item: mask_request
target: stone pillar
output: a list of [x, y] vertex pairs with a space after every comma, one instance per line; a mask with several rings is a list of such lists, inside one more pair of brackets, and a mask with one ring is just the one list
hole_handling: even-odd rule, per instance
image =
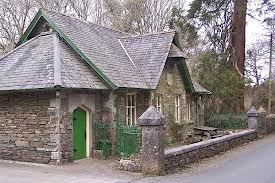
[[164, 146], [164, 144], [163, 140], [164, 136], [163, 128], [165, 120], [163, 115], [160, 113], [158, 111], [154, 106], [150, 106], [140, 117], [138, 120], [139, 120], [139, 125], [141, 126], [142, 130], [142, 169], [143, 173], [153, 174], [157, 175], [162, 174], [165, 170]]
[[248, 128], [250, 129], [254, 129], [258, 130], [258, 114], [257, 110], [253, 107], [247, 112], [248, 122]]
[[260, 131], [260, 133], [264, 133], [263, 134], [267, 133], [266, 118], [266, 111], [262, 106], [258, 109], [257, 113], [258, 111], [258, 127]]
[[109, 124], [111, 128], [110, 129], [110, 139], [109, 139], [112, 146], [112, 155], [115, 155], [116, 151], [115, 146], [116, 148], [116, 136], [115, 113], [114, 109], [115, 107], [115, 103], [114, 105], [115, 99], [115, 95], [113, 91], [109, 92], [111, 93], [106, 94], [103, 100], [103, 110], [102, 121]]
[[62, 119], [61, 110], [61, 99], [60, 92], [58, 91], [56, 91], [56, 96], [50, 102], [50, 108], [48, 108], [48, 112], [50, 116], [50, 123], [54, 124], [55, 126], [54, 134], [53, 132], [50, 136], [51, 142], [55, 144], [55, 148], [52, 150], [51, 155], [51, 160], [50, 164], [55, 164], [59, 165], [63, 162], [61, 162], [62, 158], [62, 154], [61, 135], [61, 117]]

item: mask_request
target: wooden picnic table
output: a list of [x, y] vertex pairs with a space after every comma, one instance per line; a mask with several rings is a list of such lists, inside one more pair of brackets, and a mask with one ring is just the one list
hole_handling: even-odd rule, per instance
[[197, 135], [205, 135], [211, 138], [211, 136], [217, 135], [217, 132], [218, 128], [216, 128], [205, 126], [200, 126], [192, 128], [194, 129], [194, 134]]

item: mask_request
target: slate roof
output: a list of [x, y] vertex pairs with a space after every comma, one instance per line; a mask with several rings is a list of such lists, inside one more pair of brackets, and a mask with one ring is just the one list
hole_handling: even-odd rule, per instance
[[174, 30], [169, 32], [164, 32], [153, 34], [123, 37], [119, 39], [121, 41], [130, 57], [136, 66], [140, 71], [151, 88], [154, 89], [156, 88], [166, 61], [169, 51], [175, 34]]
[[183, 53], [178, 47], [173, 44], [172, 44], [169, 52], [168, 57], [175, 58], [185, 58]]
[[102, 72], [119, 87], [138, 88], [148, 88], [148, 86], [143, 78], [141, 74], [138, 70], [132, 63], [125, 52], [118, 39], [118, 37], [122, 36], [126, 36], [127, 34], [116, 31], [94, 24], [64, 15], [57, 13], [48, 11], [47, 14], [64, 33], [77, 45]]
[[206, 89], [202, 86], [196, 81], [193, 79], [192, 78], [192, 83], [195, 91], [196, 93], [205, 94], [211, 94], [211, 92], [210, 91]]
[[[0, 90], [47, 88], [55, 87], [74, 88], [106, 89], [111, 86], [113, 89], [118, 87], [127, 88], [156, 89], [158, 82], [168, 56], [169, 57], [184, 57], [183, 52], [172, 43], [175, 36], [175, 31], [170, 31], [144, 35], [132, 35], [107, 28], [99, 25], [84, 21], [55, 12], [39, 10], [33, 21], [19, 41], [19, 46], [9, 54], [0, 60], [0, 69], [1, 75], [0, 86]], [[41, 17], [51, 25], [57, 33], [46, 35], [40, 35], [34, 38], [22, 45], [24, 41], [29, 39], [37, 33], [31, 34]], [[187, 77], [184, 77], [185, 83], [190, 83], [186, 88], [193, 89], [192, 82], [198, 91], [203, 91], [201, 86], [191, 81], [188, 70], [184, 63], [181, 71]], [[56, 48], [55, 38], [58, 34], [61, 37]], [[24, 78], [22, 83], [19, 78]]]
[[[78, 56], [63, 42], [61, 40], [55, 46], [54, 40], [55, 33], [50, 34], [45, 34], [37, 36], [18, 47], [11, 52], [0, 59], [0, 90], [18, 90], [50, 88], [58, 87], [54, 80], [56, 68], [55, 60], [59, 62], [60, 68], [60, 75], [61, 83], [58, 83], [59, 87], [68, 88], [106, 89], [106, 87], [90, 68], [82, 62]], [[60, 49], [57, 53], [54, 48], [56, 46]]]

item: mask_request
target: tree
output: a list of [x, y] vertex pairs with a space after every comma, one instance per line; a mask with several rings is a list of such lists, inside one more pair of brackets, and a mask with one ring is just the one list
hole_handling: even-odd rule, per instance
[[105, 24], [106, 22], [106, 10], [103, 4], [109, 0], [67, 0], [69, 1], [70, 13], [79, 18], [84, 20], [88, 20], [97, 24]]
[[69, 0], [33, 0], [33, 4], [35, 8], [36, 9], [41, 8], [45, 10], [55, 11], [66, 14], [67, 13], [69, 12], [70, 8]]
[[208, 110], [211, 109], [213, 110], [210, 112], [237, 112], [240, 110], [235, 106], [239, 106], [239, 102], [242, 95], [241, 91], [244, 90], [240, 86], [244, 85], [245, 80], [240, 80], [236, 70], [232, 66], [232, 65], [227, 62], [227, 56], [222, 54], [218, 54], [214, 51], [208, 51], [200, 55], [199, 59], [200, 63], [197, 67], [197, 77], [201, 82], [202, 86], [207, 86], [207, 89], [213, 93], [212, 97], [212, 101], [210, 106], [206, 106]]
[[90, 0], [69, 0], [70, 5], [72, 10], [76, 13], [77, 17], [81, 18], [79, 19], [87, 20], [90, 14], [91, 14], [90, 10], [92, 9], [91, 7], [92, 1]]
[[264, 40], [259, 40], [261, 41], [258, 41], [254, 44], [249, 47], [246, 53], [246, 76], [250, 81], [250, 82], [255, 84], [256, 86], [260, 86], [261, 82], [263, 82], [266, 78], [267, 80], [267, 75], [263, 75], [263, 70], [268, 64], [268, 58], [269, 48], [268, 41]]
[[219, 54], [228, 54], [230, 38], [230, 33], [232, 20], [233, 6], [231, 0], [194, 0], [190, 5], [190, 10], [189, 8], [187, 17], [192, 25], [193, 25], [197, 28], [204, 39], [208, 49], [213, 50]]
[[142, 34], [143, 33], [147, 33], [158, 32], [163, 30], [169, 26], [169, 22], [170, 20], [173, 7], [180, 7], [181, 5], [180, 0], [126, 0], [122, 1], [118, 0], [105, 0], [105, 6], [107, 10], [107, 13], [111, 22], [112, 27], [126, 32]]
[[188, 53], [192, 52], [192, 51], [198, 44], [198, 39], [199, 39], [197, 31], [195, 27], [188, 22], [186, 15], [187, 11], [180, 7], [174, 7], [172, 8], [171, 17], [169, 23], [169, 28], [172, 29], [176, 30], [179, 34], [181, 49]]
[[0, 3], [0, 54], [6, 53], [12, 49], [15, 45], [20, 36], [23, 34], [32, 17], [31, 15], [34, 13], [35, 9], [32, 5], [32, 1], [30, 0], [22, 0], [18, 1], [12, 0], [1, 0]]
[[231, 56], [230, 60], [233, 65], [242, 78], [243, 76], [244, 78], [245, 66], [245, 34], [246, 18], [247, 4], [247, 0], [235, 0], [234, 8], [234, 12], [232, 20], [232, 28], [230, 48]]
[[223, 55], [223, 59], [233, 68], [237, 71], [231, 74], [236, 74], [240, 78], [234, 77], [238, 80], [243, 80], [242, 85], [238, 86], [243, 89], [238, 91], [243, 95], [238, 97], [240, 103], [235, 107], [242, 111], [244, 110], [244, 74], [245, 52], [245, 28], [247, 4], [247, 0], [194, 0], [191, 4], [188, 14], [192, 24], [198, 28], [200, 32], [205, 32], [204, 36], [205, 40], [208, 44], [208, 49], [214, 52], [218, 55]]

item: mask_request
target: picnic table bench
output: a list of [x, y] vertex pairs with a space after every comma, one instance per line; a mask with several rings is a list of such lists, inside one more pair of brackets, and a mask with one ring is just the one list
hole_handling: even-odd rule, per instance
[[200, 126], [192, 128], [194, 129], [194, 134], [197, 135], [205, 135], [210, 138], [214, 137], [218, 134], [217, 133], [218, 128], [216, 128], [205, 126]]

